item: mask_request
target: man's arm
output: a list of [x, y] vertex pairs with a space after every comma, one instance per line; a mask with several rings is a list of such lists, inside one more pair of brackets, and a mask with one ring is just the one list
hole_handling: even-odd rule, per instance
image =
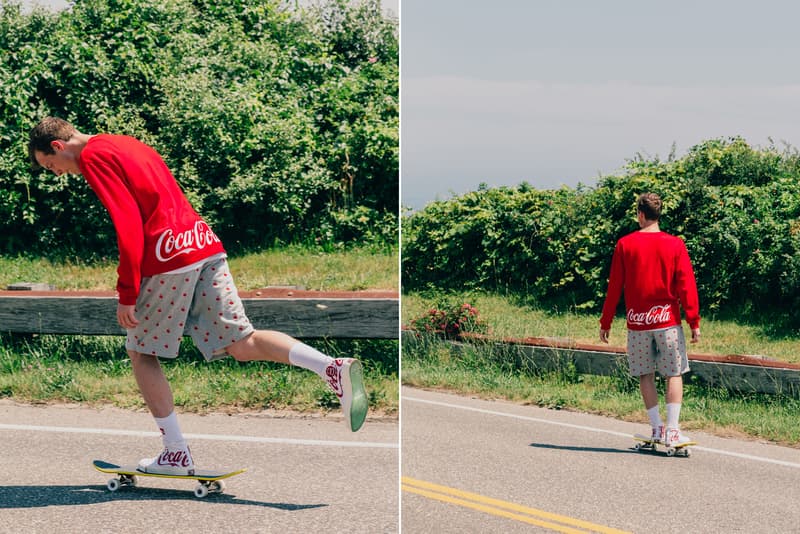
[[135, 305], [125, 305], [118, 302], [117, 311], [117, 318], [119, 325], [126, 329], [134, 328], [139, 322], [135, 316]]
[[109, 213], [116, 230], [119, 251], [118, 280], [117, 287], [120, 305], [134, 305], [138, 296], [141, 278], [141, 267], [144, 250], [144, 230], [139, 206], [123, 180], [120, 170], [112, 163], [97, 155], [93, 155], [83, 161], [82, 169], [84, 177]]
[[617, 242], [612, 258], [611, 268], [607, 293], [600, 321], [600, 341], [604, 343], [608, 343], [610, 330], [623, 289], [624, 279], [624, 265], [620, 242]]
[[699, 341], [700, 331], [699, 299], [697, 290], [696, 281], [688, 252], [682, 240], [681, 241], [681, 249], [679, 253], [676, 275], [678, 294], [687, 321], [692, 332], [692, 338], [691, 342], [695, 343]]

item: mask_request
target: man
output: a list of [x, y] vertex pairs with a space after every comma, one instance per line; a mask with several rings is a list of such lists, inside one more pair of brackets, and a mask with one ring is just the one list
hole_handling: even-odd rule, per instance
[[[693, 270], [684, 242], [679, 238], [660, 231], [659, 226], [662, 204], [660, 197], [652, 193], [644, 193], [637, 200], [637, 216], [640, 230], [621, 238], [617, 243], [613, 255], [607, 295], [600, 322], [600, 341], [607, 343], [617, 304], [624, 289], [628, 333], [627, 350], [631, 375], [639, 377], [641, 392], [652, 429], [652, 440], [673, 446], [691, 441], [679, 430], [679, 419], [683, 393], [682, 374], [689, 370], [684, 334], [681, 326], [680, 309], [682, 305], [692, 333], [691, 343], [699, 342], [699, 302]], [[664, 376], [666, 381], [666, 430], [661, 418], [655, 380], [656, 369]]]
[[139, 388], [162, 434], [163, 450], [157, 457], [142, 460], [138, 466], [141, 471], [174, 474], [191, 474], [194, 469], [193, 459], [178, 424], [171, 390], [157, 358], [176, 358], [184, 331], [188, 333], [208, 361], [230, 355], [240, 361], [267, 360], [290, 364], [312, 370], [329, 383], [340, 399], [346, 422], [352, 431], [358, 431], [366, 418], [367, 404], [360, 362], [354, 359], [333, 359], [287, 335], [276, 331], [255, 330], [248, 320], [229, 271], [222, 243], [190, 205], [162, 158], [155, 150], [132, 137], [106, 134], [88, 135], [80, 132], [71, 124], [59, 118], [47, 117], [30, 131], [29, 156], [34, 168], [44, 168], [58, 175], [69, 173], [82, 174], [108, 211], [115, 226], [119, 248], [117, 321], [127, 330], [126, 347]]

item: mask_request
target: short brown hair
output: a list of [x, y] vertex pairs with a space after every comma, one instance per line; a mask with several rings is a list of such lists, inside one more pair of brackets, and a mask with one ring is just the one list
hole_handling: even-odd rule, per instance
[[657, 221], [660, 219], [662, 207], [662, 201], [659, 195], [654, 193], [644, 193], [639, 196], [637, 204], [637, 211], [643, 213], [646, 220]]
[[57, 140], [67, 141], [78, 132], [72, 124], [62, 119], [56, 117], [48, 116], [41, 120], [31, 131], [29, 135], [28, 154], [33, 169], [37, 170], [41, 168], [35, 157], [35, 152], [38, 151], [47, 154], [52, 154], [55, 152], [51, 145], [52, 141]]

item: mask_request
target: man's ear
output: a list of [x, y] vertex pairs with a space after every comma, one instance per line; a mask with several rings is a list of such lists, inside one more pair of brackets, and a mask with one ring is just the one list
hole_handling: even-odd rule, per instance
[[60, 140], [54, 140], [50, 142], [50, 146], [56, 151], [63, 151], [65, 147], [64, 141]]

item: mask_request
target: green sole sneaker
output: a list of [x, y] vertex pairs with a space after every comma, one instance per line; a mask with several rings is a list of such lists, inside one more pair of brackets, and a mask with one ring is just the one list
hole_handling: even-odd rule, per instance
[[344, 359], [342, 365], [342, 374], [341, 372], [343, 394], [341, 398], [342, 407], [348, 427], [354, 432], [358, 431], [362, 426], [366, 418], [368, 410], [368, 401], [364, 385], [363, 376], [363, 369], [360, 361], [353, 359]]

